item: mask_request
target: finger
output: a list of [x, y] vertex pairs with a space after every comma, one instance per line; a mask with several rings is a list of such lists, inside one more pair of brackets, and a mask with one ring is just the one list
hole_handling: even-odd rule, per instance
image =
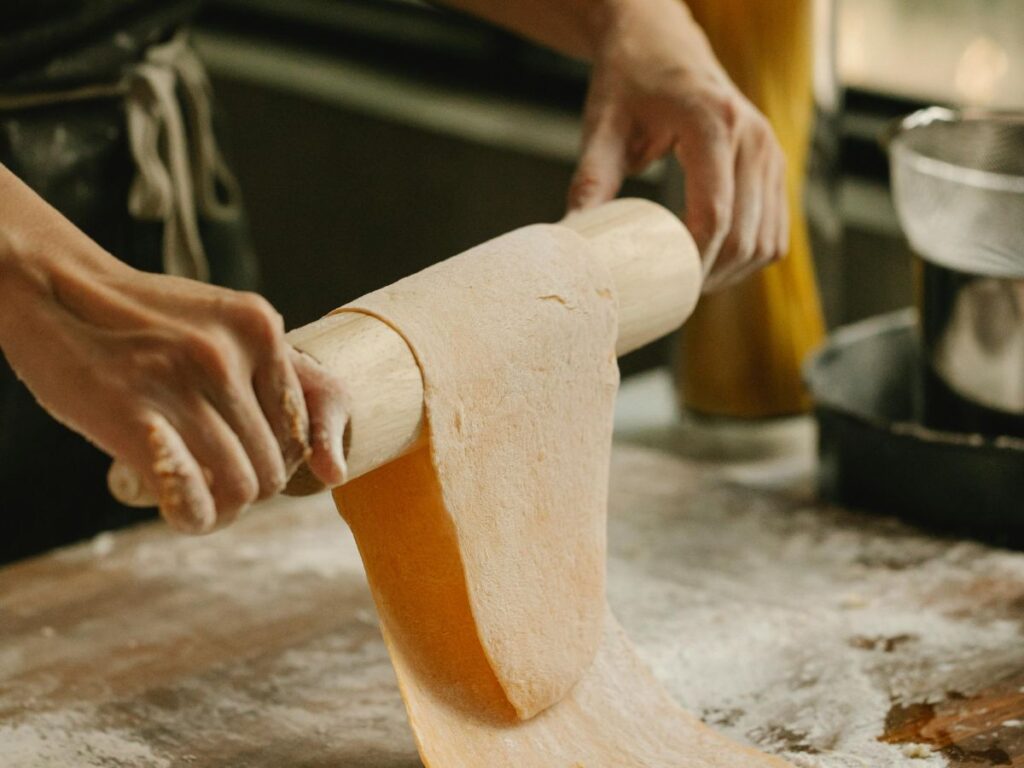
[[628, 143], [626, 157], [626, 173], [631, 175], [642, 173], [651, 163], [667, 154], [672, 147], [674, 138], [671, 132], [654, 132], [646, 126], [634, 126], [631, 138]]
[[783, 258], [789, 253], [791, 245], [791, 219], [787, 178], [788, 169], [783, 164], [777, 179], [777, 198], [780, 202], [781, 206], [778, 219], [777, 239], [777, 251], [779, 258]]
[[257, 499], [260, 487], [256, 471], [238, 436], [211, 403], [201, 397], [180, 405], [170, 417], [171, 422], [203, 471], [216, 508], [216, 527], [222, 527], [231, 523], [243, 510]]
[[786, 186], [786, 161], [781, 149], [776, 149], [771, 155], [765, 182], [767, 192], [761, 232], [759, 236], [759, 249], [769, 263], [776, 261], [784, 256], [786, 248], [782, 247], [783, 239], [788, 239], [788, 218], [789, 214], [788, 193]]
[[783, 162], [780, 155], [773, 153], [766, 167], [762, 187], [765, 191], [763, 202], [762, 216], [757, 241], [757, 253], [765, 265], [777, 259], [780, 254], [777, 247], [782, 214], [786, 207], [786, 200], [778, 194], [780, 177], [783, 173]]
[[706, 130], [703, 139], [676, 142], [675, 153], [685, 173], [685, 209], [683, 220], [694, 239], [702, 256], [705, 277], [712, 274], [722, 243], [730, 230], [735, 192], [733, 147], [724, 135], [713, 130]]
[[277, 494], [284, 488], [289, 474], [279, 441], [268, 421], [270, 417], [261, 406], [249, 381], [244, 386], [228, 389], [214, 395], [214, 406], [240, 441], [258, 478], [258, 499], [265, 499]]
[[753, 266], [762, 216], [765, 192], [763, 185], [765, 168], [762, 156], [749, 140], [740, 144], [735, 163], [735, 192], [730, 229], [724, 241], [712, 274], [709, 279], [708, 291], [715, 291], [735, 284]]
[[309, 415], [310, 453], [307, 463], [317, 478], [330, 488], [345, 482], [347, 472], [346, 459], [349, 420], [345, 394], [340, 382], [313, 358], [297, 350], [292, 350], [294, 368], [300, 381]]
[[754, 257], [746, 265], [731, 276], [731, 284], [740, 284], [752, 275], [776, 261], [781, 255], [778, 249], [779, 232], [786, 209], [786, 199], [778, 195], [779, 181], [783, 166], [781, 153], [772, 153], [770, 160], [765, 165], [762, 189], [766, 191], [762, 199], [762, 209]]
[[214, 528], [217, 520], [215, 503], [209, 489], [207, 479], [179, 433], [162, 415], [152, 414], [143, 420], [148, 453], [145, 461], [130, 457], [123, 459], [144, 477], [158, 501], [160, 513], [170, 526], [182, 532], [196, 534], [208, 532]]
[[274, 354], [256, 372], [253, 383], [257, 399], [267, 422], [276, 438], [280, 454], [283, 458], [286, 478], [309, 457], [309, 417], [301, 382], [294, 366], [293, 349], [285, 343], [275, 344]]
[[608, 110], [585, 127], [581, 157], [569, 188], [568, 205], [570, 210], [586, 209], [612, 199], [621, 187], [627, 164], [626, 156], [627, 131], [625, 125]]

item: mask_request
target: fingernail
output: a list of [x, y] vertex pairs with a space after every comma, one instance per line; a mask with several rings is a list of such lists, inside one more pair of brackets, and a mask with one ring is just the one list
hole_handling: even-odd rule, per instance
[[193, 534], [202, 534], [211, 531], [216, 523], [216, 515], [205, 509], [202, 504], [190, 503], [181, 491], [180, 484], [165, 483], [162, 483], [160, 503], [160, 508], [163, 518], [176, 529], [184, 533]]

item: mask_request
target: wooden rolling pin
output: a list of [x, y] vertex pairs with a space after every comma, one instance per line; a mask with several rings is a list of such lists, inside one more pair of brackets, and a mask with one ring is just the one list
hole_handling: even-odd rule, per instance
[[[606, 265], [613, 278], [617, 292], [619, 325], [616, 350], [620, 357], [678, 328], [691, 314], [700, 295], [702, 271], [697, 247], [677, 216], [655, 203], [637, 199], [621, 199], [582, 213], [573, 214], [557, 224], [580, 234], [579, 248]], [[421, 438], [424, 424], [423, 385], [420, 370], [405, 340], [388, 325], [371, 316], [351, 311], [337, 311], [287, 334], [291, 344], [313, 356], [344, 383], [349, 398], [350, 422], [346, 437], [347, 480], [358, 477], [412, 450]], [[128, 506], [154, 506], [154, 498], [135, 471], [116, 461], [108, 474], [108, 487], [115, 498]], [[290, 492], [299, 493], [317, 488], [300, 482], [289, 485]]]

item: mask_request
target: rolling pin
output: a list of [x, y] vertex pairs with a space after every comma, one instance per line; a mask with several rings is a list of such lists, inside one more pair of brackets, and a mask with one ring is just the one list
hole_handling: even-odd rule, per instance
[[[617, 355], [622, 356], [678, 328], [691, 314], [701, 293], [702, 271], [698, 249], [677, 216], [655, 203], [638, 199], [623, 199], [570, 215], [556, 225], [578, 233], [580, 250], [604, 263], [615, 283], [618, 306]], [[344, 447], [348, 471], [346, 479], [351, 480], [411, 451], [424, 435], [423, 381], [416, 360], [402, 336], [387, 324], [371, 316], [341, 309], [287, 334], [290, 344], [311, 355], [344, 383], [351, 409]], [[115, 461], [108, 475], [108, 487], [115, 498], [128, 506], [155, 506], [154, 498], [134, 469]], [[290, 494], [319, 489], [318, 485], [301, 481], [289, 484]]]

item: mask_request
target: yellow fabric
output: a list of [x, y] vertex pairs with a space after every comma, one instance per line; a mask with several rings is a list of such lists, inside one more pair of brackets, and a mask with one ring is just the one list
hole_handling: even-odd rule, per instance
[[687, 407], [703, 413], [741, 417], [762, 417], [801, 412], [810, 406], [799, 373], [804, 356], [823, 339], [824, 327], [802, 201], [813, 108], [812, 99], [811, 0], [688, 0], [689, 7], [733, 81], [770, 120], [786, 156], [788, 173], [787, 185], [791, 217], [791, 248], [787, 258], [730, 289], [704, 297], [683, 331], [683, 349], [678, 361], [682, 400]]

